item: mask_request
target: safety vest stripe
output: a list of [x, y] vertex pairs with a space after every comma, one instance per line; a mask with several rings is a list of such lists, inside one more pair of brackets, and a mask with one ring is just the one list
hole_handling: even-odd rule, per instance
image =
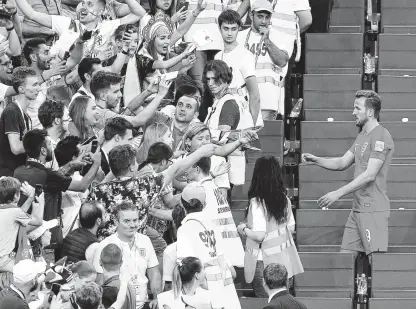
[[270, 256], [281, 252], [287, 248], [291, 247], [293, 245], [291, 241], [289, 240], [285, 241], [287, 242], [282, 243], [279, 245], [275, 245], [272, 247], [265, 249], [266, 248], [262, 248], [263, 253], [267, 256]]
[[209, 17], [205, 18], [199, 18], [195, 20], [193, 24], [212, 24], [217, 23], [217, 19], [213, 17]]
[[228, 225], [232, 224], [234, 225], [235, 223], [232, 216], [228, 218], [225, 218], [215, 219], [214, 222], [216, 225]]
[[268, 69], [272, 70], [273, 72], [280, 73], [282, 72], [282, 68], [272, 63], [258, 63], [257, 62], [256, 67], [257, 70]]
[[204, 267], [216, 266], [220, 266], [219, 265], [218, 259], [213, 259], [215, 260], [210, 260], [212, 261], [206, 262], [204, 263]]
[[292, 29], [293, 28], [288, 28], [284, 27], [281, 25], [271, 24], [271, 27], [277, 31], [282, 32], [289, 35], [294, 36], [296, 36], [297, 35], [296, 28]]
[[279, 228], [267, 234], [267, 238], [273, 238], [287, 233], [286, 231], [286, 227], [283, 227]]
[[223, 239], [230, 238], [235, 238], [239, 237], [238, 232], [236, 231], [223, 231], [222, 233], [221, 231], [222, 237]]
[[257, 77], [257, 83], [270, 83], [274, 84], [274, 85], [279, 87], [283, 87], [284, 83], [284, 80], [280, 81], [275, 80], [274, 78], [269, 76], [264, 76], [266, 77]]
[[273, 20], [274, 19], [288, 21], [292, 22], [297, 23], [297, 16], [295, 15], [285, 14], [283, 13], [273, 12], [271, 19]]
[[[221, 5], [210, 3], [212, 4], [208, 4], [205, 9], [204, 12], [211, 10], [218, 11], [223, 11], [223, 6]], [[195, 10], [197, 7], [197, 5], [195, 4], [191, 4], [188, 6], [188, 10]]]
[[205, 274], [207, 281], [214, 282], [223, 281], [223, 283], [225, 286], [230, 284], [234, 282], [233, 281], [232, 277], [227, 278], [223, 279], [223, 277], [221, 273], [217, 274]]

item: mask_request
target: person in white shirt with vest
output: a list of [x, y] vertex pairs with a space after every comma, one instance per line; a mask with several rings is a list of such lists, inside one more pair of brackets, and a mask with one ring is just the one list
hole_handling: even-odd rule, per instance
[[224, 61], [232, 70], [232, 79], [229, 86], [229, 92], [235, 94], [240, 101], [244, 108], [249, 110], [249, 114], [251, 114], [251, 118], [244, 119], [242, 124], [246, 128], [255, 125], [263, 125], [260, 110], [260, 96], [254, 63], [254, 56], [243, 47], [245, 46], [239, 44], [237, 40], [237, 35], [242, 24], [238, 12], [231, 10], [225, 10], [220, 15], [218, 19], [218, 23], [223, 41], [224, 49], [215, 55], [215, 59]]
[[224, 245], [224, 256], [230, 261], [233, 266], [244, 267], [244, 251], [241, 240], [238, 234], [231, 210], [226, 198], [221, 193], [221, 192], [214, 182], [210, 175], [211, 162], [211, 158], [202, 158], [186, 172], [188, 181], [194, 181], [196, 185], [195, 190], [199, 190], [204, 192], [206, 197], [206, 204], [202, 212], [205, 214], [207, 219], [211, 218], [213, 224], [217, 229], [219, 234], [223, 240]]
[[222, 308], [227, 309], [241, 309], [241, 307], [233, 281], [232, 273], [233, 269], [223, 252], [225, 245], [222, 238], [210, 219], [203, 210], [203, 205], [206, 203], [204, 193], [200, 190], [196, 190], [197, 186], [194, 184], [189, 184], [183, 191], [181, 197], [181, 202], [182, 206], [176, 206], [182, 208], [182, 214], [184, 218], [177, 232], [177, 259], [181, 260], [187, 257], [192, 256], [199, 258], [204, 265], [207, 282], [208, 290], [211, 296], [212, 305], [212, 309]]
[[258, 0], [253, 4], [250, 16], [252, 23], [250, 28], [240, 32], [237, 39], [240, 45], [243, 46], [255, 56], [255, 63], [258, 86], [261, 94], [261, 111], [263, 120], [275, 120], [278, 114], [284, 115], [284, 81], [287, 70], [287, 65], [290, 57], [293, 51], [293, 36], [289, 35], [285, 32], [274, 27], [270, 26], [273, 9], [272, 4], [266, 0]]

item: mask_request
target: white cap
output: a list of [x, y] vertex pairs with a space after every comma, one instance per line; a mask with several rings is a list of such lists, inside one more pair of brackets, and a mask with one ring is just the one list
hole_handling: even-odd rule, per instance
[[43, 221], [43, 224], [28, 234], [28, 238], [31, 240], [35, 240], [42, 236], [46, 231], [58, 225], [58, 221], [57, 219], [53, 219], [49, 221]]
[[42, 274], [46, 269], [46, 264], [43, 262], [35, 262], [29, 259], [24, 259], [26, 260], [22, 260], [13, 266], [13, 279], [15, 283], [20, 284], [24, 284], [30, 282], [35, 279], [37, 275]]

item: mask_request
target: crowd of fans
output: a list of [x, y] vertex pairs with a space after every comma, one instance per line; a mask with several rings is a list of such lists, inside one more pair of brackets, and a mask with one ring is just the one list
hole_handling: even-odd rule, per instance
[[[257, 297], [265, 297], [283, 293], [286, 302], [295, 303], [286, 292], [287, 279], [303, 271], [291, 234], [294, 224], [290, 201], [286, 196], [279, 164], [275, 157], [263, 157], [257, 160], [248, 196], [247, 223], [234, 222], [230, 207], [230, 190], [245, 183], [245, 151], [251, 149], [264, 120], [275, 120], [284, 115], [286, 77], [294, 62], [299, 59], [301, 46], [300, 35], [312, 21], [308, 0], [247, 0], [239, 1], [207, 0], [174, 1], [170, 0], [4, 0], [0, 7], [0, 309], [47, 308], [95, 309], [100, 308], [151, 309], [214, 308], [241, 309], [234, 284], [235, 267], [244, 267], [246, 282], [252, 283]], [[246, 250], [242, 244], [241, 238], [246, 239]]]

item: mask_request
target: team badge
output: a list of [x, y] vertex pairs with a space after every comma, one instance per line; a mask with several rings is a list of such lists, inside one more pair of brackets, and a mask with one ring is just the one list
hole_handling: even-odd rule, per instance
[[385, 146], [384, 143], [385, 142], [380, 141], [376, 141], [375, 144], [374, 150], [380, 152], [382, 152], [383, 151]]
[[146, 257], [146, 249], [144, 248], [139, 248], [139, 255], [142, 257]]
[[371, 240], [371, 234], [369, 229], [366, 229], [366, 234], [367, 242], [370, 242]]
[[362, 157], [368, 145], [368, 142], [365, 142], [362, 147], [361, 150], [361, 155]]

